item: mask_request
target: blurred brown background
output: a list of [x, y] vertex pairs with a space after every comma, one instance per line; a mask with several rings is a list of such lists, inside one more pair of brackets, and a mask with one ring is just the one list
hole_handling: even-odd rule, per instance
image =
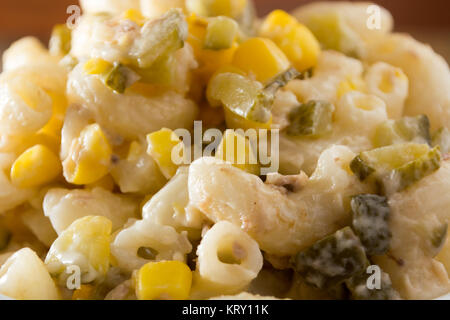
[[[397, 31], [405, 31], [411, 33], [420, 40], [428, 43], [437, 51], [450, 61], [450, 0], [372, 0], [390, 10], [394, 14]], [[20, 37], [27, 35], [33, 35], [39, 37], [42, 41], [47, 42], [52, 25], [58, 22], [64, 22], [67, 18], [66, 10], [69, 5], [78, 4], [78, 0], [0, 0], [0, 52], [4, 50], [11, 42]], [[255, 0], [260, 15], [264, 15], [274, 8], [292, 9], [305, 3], [311, 2], [311, 0]]]

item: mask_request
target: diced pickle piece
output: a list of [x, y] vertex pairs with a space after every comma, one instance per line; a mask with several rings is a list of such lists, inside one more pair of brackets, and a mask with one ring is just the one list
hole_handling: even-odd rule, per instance
[[87, 61], [84, 65], [84, 72], [89, 75], [99, 75], [102, 80], [108, 88], [118, 93], [124, 93], [126, 88], [130, 87], [131, 85], [140, 79], [140, 75], [131, 69], [119, 63], [114, 63], [114, 64], [99, 58], [95, 58]]
[[73, 266], [79, 267], [81, 272], [81, 283], [88, 283], [97, 280], [101, 280], [106, 274], [109, 268], [110, 260], [110, 238], [112, 227], [111, 221], [105, 217], [101, 216], [87, 216], [74, 221], [67, 229], [62, 232], [52, 245], [47, 255], [45, 262], [49, 271], [53, 275], [58, 276], [62, 282], [72, 272], [67, 272], [67, 268]]
[[217, 70], [224, 66], [227, 66], [231, 64], [234, 54], [238, 46], [237, 42], [236, 40], [229, 49], [221, 50], [207, 50], [204, 45], [208, 26], [208, 20], [196, 16], [196, 15], [192, 15], [188, 18], [189, 28], [189, 36], [187, 41], [192, 47], [197, 61], [199, 65], [196, 71], [202, 81], [206, 83]]
[[333, 105], [329, 102], [317, 100], [312, 100], [295, 108], [290, 112], [289, 116], [290, 124], [287, 129], [287, 133], [292, 136], [296, 136], [317, 137], [325, 135], [332, 131], [332, 116], [334, 109]]
[[428, 117], [424, 115], [420, 115], [415, 117], [407, 117], [397, 120], [388, 120], [377, 127], [376, 130], [373, 143], [375, 147], [381, 147], [400, 143], [411, 142], [431, 145], [430, 124]]
[[442, 154], [450, 153], [450, 131], [448, 128], [444, 127], [438, 130], [433, 136], [432, 142], [433, 146], [440, 146]]
[[214, 77], [210, 82], [207, 91], [208, 102], [213, 106], [218, 106], [222, 105], [238, 115], [246, 119], [262, 123], [267, 123], [269, 120], [271, 115], [270, 110], [271, 105], [263, 104], [267, 102], [263, 98], [263, 87], [259, 82], [253, 81], [241, 75], [233, 73], [221, 73]]
[[[223, 106], [238, 116], [251, 122], [257, 123], [255, 127], [260, 127], [262, 123], [265, 127], [270, 127], [271, 115], [271, 110], [275, 97], [277, 91], [291, 80], [304, 75], [298, 72], [294, 69], [289, 69], [271, 80], [264, 89], [260, 83], [252, 80], [240, 74], [228, 72], [218, 73], [211, 79], [207, 89], [207, 97], [211, 106]], [[238, 122], [242, 122], [236, 119]]]
[[140, 77], [133, 71], [129, 68], [117, 62], [112, 69], [106, 74], [105, 74], [103, 79], [106, 86], [112, 90], [120, 94], [124, 93], [126, 88], [127, 88], [137, 81]]
[[61, 24], [54, 26], [50, 40], [49, 45], [49, 50], [52, 55], [59, 56], [65, 56], [70, 52], [71, 48], [71, 31], [66, 24]]
[[307, 22], [307, 26], [313, 33], [325, 49], [329, 49], [339, 51], [351, 56], [359, 56], [360, 52], [359, 42], [360, 43], [359, 37], [346, 23], [338, 13], [330, 13], [328, 14], [322, 14], [312, 15]]
[[388, 221], [390, 214], [390, 210], [387, 199], [386, 197], [370, 194], [363, 194], [352, 197], [351, 206], [353, 214], [352, 221], [352, 226], [365, 248], [368, 255], [382, 255], [388, 251], [390, 244], [391, 234]]
[[217, 17], [211, 19], [208, 23], [206, 35], [204, 45], [205, 49], [214, 50], [220, 50], [227, 49], [231, 48], [237, 36], [238, 32], [238, 26], [237, 22], [230, 18], [224, 17]]
[[401, 191], [407, 188], [424, 177], [432, 173], [440, 168], [441, 155], [438, 147], [431, 149], [427, 144], [404, 143], [380, 148], [360, 153], [350, 164], [351, 170], [363, 181], [369, 178], [373, 178], [375, 182], [381, 186], [386, 194], [390, 194], [396, 192]]
[[345, 227], [334, 234], [319, 241], [306, 250], [299, 253], [292, 259], [294, 270], [304, 277], [305, 281], [310, 284], [322, 289], [334, 287], [345, 280], [362, 273], [365, 269], [368, 263], [364, 249], [359, 239], [349, 227]]
[[151, 84], [165, 85], [169, 85], [173, 84], [175, 78], [176, 66], [176, 60], [173, 55], [169, 55], [169, 56], [158, 59], [151, 67], [147, 68], [133, 68], [133, 70], [140, 77], [139, 82]]
[[4, 249], [8, 246], [9, 243], [11, 238], [11, 232], [5, 227], [0, 225], [0, 251]]
[[347, 288], [351, 291], [351, 299], [356, 300], [397, 300], [401, 299], [399, 294], [393, 287], [389, 275], [381, 270], [380, 287], [378, 290], [377, 288], [369, 289], [367, 284], [371, 274], [366, 272], [356, 276], [346, 281]]
[[153, 65], [156, 61], [173, 53], [184, 46], [184, 42], [187, 38], [188, 34], [188, 27], [183, 12], [179, 9], [171, 9], [159, 19], [148, 22], [143, 26], [141, 31], [142, 35], [135, 43], [130, 52], [132, 56], [136, 59], [137, 65], [141, 68], [147, 68]]

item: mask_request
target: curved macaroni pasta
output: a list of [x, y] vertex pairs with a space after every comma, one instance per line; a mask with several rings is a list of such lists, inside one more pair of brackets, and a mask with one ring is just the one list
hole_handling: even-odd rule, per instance
[[[130, 220], [124, 229], [117, 233], [111, 245], [111, 252], [117, 262], [118, 266], [130, 272], [139, 268], [150, 261], [173, 260], [185, 261], [187, 254], [192, 250], [192, 246], [188, 240], [186, 232], [178, 233], [173, 227], [156, 224], [145, 219], [136, 221]], [[153, 258], [139, 256], [138, 252], [140, 248], [147, 248], [155, 253]]]
[[263, 259], [257, 243], [248, 235], [238, 227], [227, 221], [220, 221], [207, 231], [197, 249], [198, 259], [192, 294], [193, 298], [204, 295], [214, 295], [214, 291], [223, 292], [238, 292], [247, 286], [257, 275], [262, 267]]

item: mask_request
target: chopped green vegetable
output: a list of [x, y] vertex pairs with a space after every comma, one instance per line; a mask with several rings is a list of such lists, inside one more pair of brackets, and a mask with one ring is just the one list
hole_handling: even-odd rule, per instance
[[333, 105], [329, 102], [317, 100], [312, 100], [293, 109], [289, 115], [290, 124], [287, 129], [287, 133], [292, 136], [320, 137], [332, 131], [332, 116], [334, 109]]
[[442, 154], [450, 153], [450, 131], [448, 128], [444, 127], [438, 130], [433, 136], [432, 142], [433, 146], [440, 146]]
[[49, 50], [52, 55], [59, 56], [65, 56], [70, 52], [71, 48], [71, 31], [66, 24], [60, 24], [54, 26], [50, 40], [49, 45]]
[[163, 57], [155, 62], [151, 67], [142, 69], [143, 68], [132, 68], [141, 78], [138, 80], [141, 82], [150, 84], [169, 85], [173, 84], [175, 79], [176, 65], [176, 60], [173, 55], [169, 55], [168, 57]]
[[342, 52], [347, 55], [354, 57], [360, 56], [361, 51], [360, 44], [361, 42], [359, 37], [346, 22], [339, 13], [329, 13], [328, 12], [321, 14], [311, 15], [307, 22], [306, 26], [310, 29], [325, 49], [330, 49]]
[[261, 123], [265, 123], [269, 121], [271, 114], [270, 109], [272, 104], [268, 98], [264, 96], [263, 87], [259, 82], [251, 80], [241, 75], [233, 73], [221, 73], [213, 78], [210, 82], [207, 92], [208, 100], [212, 106], [218, 106], [223, 105], [234, 113], [244, 118]]
[[11, 237], [11, 233], [6, 227], [0, 226], [0, 251], [6, 248], [8, 245], [10, 241]]
[[404, 143], [375, 149], [370, 151], [361, 152], [351, 163], [349, 168], [358, 176], [360, 180], [364, 181], [370, 178], [382, 187], [384, 192], [388, 194], [404, 190], [421, 179], [439, 169], [441, 157], [439, 147], [432, 149], [426, 144]]
[[211, 106], [224, 106], [234, 113], [248, 120], [261, 123], [267, 123], [271, 117], [271, 110], [275, 97], [276, 92], [291, 80], [303, 75], [294, 69], [289, 69], [270, 81], [266, 87], [263, 87], [261, 83], [250, 79], [242, 75], [235, 73], [221, 73], [213, 77], [208, 86], [207, 93], [207, 97]]
[[184, 15], [180, 9], [171, 9], [159, 19], [148, 22], [142, 27], [141, 36], [135, 42], [129, 53], [136, 59], [137, 66], [141, 68], [148, 68], [161, 59], [170, 55], [184, 46], [184, 42], [187, 38], [188, 32], [188, 26]]
[[208, 23], [206, 35], [204, 45], [205, 49], [216, 50], [222, 50], [231, 48], [232, 45], [237, 36], [239, 29], [237, 22], [230, 18], [221, 16], [215, 18], [211, 18]]
[[387, 199], [388, 198], [372, 194], [362, 194], [353, 197], [351, 201], [351, 206], [353, 214], [352, 219], [352, 225], [355, 232], [360, 239], [368, 255], [382, 255], [388, 251], [390, 244], [391, 234], [388, 222], [390, 211]]
[[291, 260], [295, 271], [302, 275], [307, 283], [314, 285], [319, 288], [331, 288], [348, 279], [363, 272], [368, 264], [364, 249], [359, 239], [349, 227], [345, 227], [334, 234], [319, 241], [306, 250], [299, 253]]
[[389, 275], [381, 270], [380, 289], [374, 288], [370, 290], [367, 284], [369, 277], [372, 275], [364, 271], [362, 274], [355, 276], [345, 282], [351, 293], [351, 299], [356, 300], [399, 300], [400, 296], [397, 291], [393, 287]]
[[106, 86], [107, 86], [114, 91], [121, 94], [125, 92], [125, 89], [130, 86], [139, 79], [139, 76], [130, 69], [119, 63], [116, 63], [112, 69], [103, 76], [103, 80]]
[[155, 260], [156, 257], [158, 253], [157, 251], [151, 248], [147, 247], [140, 247], [137, 252], [137, 255], [141, 258], [148, 260]]
[[428, 117], [424, 115], [420, 115], [416, 117], [407, 117], [397, 120], [388, 120], [377, 127], [373, 140], [375, 147], [381, 147], [400, 143], [411, 142], [431, 145], [430, 124]]

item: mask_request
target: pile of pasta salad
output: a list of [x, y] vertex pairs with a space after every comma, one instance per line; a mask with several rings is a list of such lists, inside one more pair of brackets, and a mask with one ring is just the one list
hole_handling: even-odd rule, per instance
[[81, 0], [82, 15], [54, 27], [48, 47], [32, 36], [15, 41], [4, 53], [0, 82], [0, 295], [14, 299], [132, 300], [201, 299], [434, 299], [450, 292], [450, 241], [447, 236], [450, 210], [450, 72], [447, 62], [430, 48], [407, 35], [393, 32], [393, 19], [388, 10], [366, 2], [315, 2], [288, 13], [279, 9], [259, 18], [251, 0]]

